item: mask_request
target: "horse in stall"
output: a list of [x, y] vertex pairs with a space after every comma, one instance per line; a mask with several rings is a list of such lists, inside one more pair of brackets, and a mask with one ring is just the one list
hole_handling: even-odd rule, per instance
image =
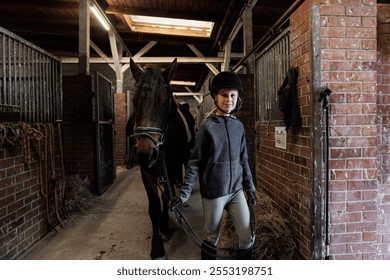
[[[194, 144], [195, 133], [194, 126], [195, 122], [191, 113], [187, 110], [182, 109], [178, 104], [170, 89], [169, 85], [176, 72], [177, 64], [176, 59], [163, 71], [156, 67], [150, 67], [143, 70], [130, 59], [130, 65], [132, 73], [136, 81], [136, 89], [133, 99], [134, 111], [126, 126], [126, 134], [136, 139], [134, 149], [140, 168], [142, 180], [146, 191], [149, 203], [148, 210], [152, 225], [151, 259], [165, 259], [166, 255], [163, 242], [170, 238], [168, 203], [175, 193], [174, 184], [182, 181], [182, 168], [187, 162]], [[161, 200], [159, 195], [161, 191]]]

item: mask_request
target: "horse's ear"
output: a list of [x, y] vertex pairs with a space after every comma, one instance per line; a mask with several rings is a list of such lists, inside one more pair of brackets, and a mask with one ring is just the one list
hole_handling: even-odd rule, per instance
[[136, 81], [138, 81], [142, 74], [143, 74], [143, 70], [131, 59], [133, 58], [130, 58], [130, 66], [132, 74]]
[[164, 70], [163, 75], [165, 80], [167, 84], [174, 78], [177, 68], [177, 58], [175, 58], [171, 64]]

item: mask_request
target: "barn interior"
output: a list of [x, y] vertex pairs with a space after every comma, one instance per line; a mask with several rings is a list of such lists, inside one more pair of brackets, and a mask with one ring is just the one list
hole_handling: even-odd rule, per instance
[[[79, 194], [93, 197], [93, 201], [112, 203], [117, 194], [128, 191], [122, 183], [139, 184], [130, 176], [137, 176], [138, 165], [132, 149], [132, 139], [126, 135], [126, 123], [133, 110], [132, 98], [136, 84], [129, 67], [131, 59], [143, 68], [154, 66], [164, 69], [176, 58], [178, 62], [177, 72], [170, 86], [178, 102], [188, 103], [196, 124], [214, 107], [209, 92], [210, 80], [221, 71], [228, 70], [238, 73], [244, 83], [243, 104], [237, 116], [245, 125], [250, 165], [264, 206], [259, 215], [274, 225], [278, 223], [282, 238], [264, 239], [272, 248], [277, 243], [287, 250], [288, 257], [274, 251], [262, 258], [282, 259], [390, 259], [389, 241], [388, 188], [390, 164], [388, 158], [387, 112], [389, 36], [389, 0], [362, 1], [294, 0], [172, 0], [168, 1], [110, 0], [0, 0], [0, 133], [0, 206], [0, 259], [45, 258], [42, 254], [27, 255], [33, 247], [43, 252], [44, 238], [71, 224], [66, 222], [72, 213], [63, 202], [73, 179], [77, 181]], [[287, 123], [278, 106], [278, 91], [291, 66], [299, 70], [297, 97], [301, 114], [299, 127], [294, 123]], [[145, 244], [144, 251], [123, 252], [110, 258], [148, 259], [148, 248]], [[104, 250], [87, 252], [81, 258], [109, 258], [110, 242]], [[175, 250], [175, 244], [170, 247], [173, 259], [196, 259], [198, 255]], [[146, 232], [141, 233], [129, 241], [136, 247]], [[335, 111], [326, 111], [331, 91]], [[48, 258], [73, 258], [65, 252]], [[179, 236], [179, 241], [193, 247], [183, 234]], [[55, 241], [46, 250], [60, 250]], [[86, 194], [79, 188], [85, 185], [91, 193]], [[149, 225], [145, 214], [142, 219], [147, 229]], [[260, 231], [277, 232], [265, 226]], [[222, 238], [225, 245], [232, 246], [226, 238]], [[333, 122], [325, 123], [325, 114]], [[272, 210], [276, 211], [274, 215], [265, 215]]]

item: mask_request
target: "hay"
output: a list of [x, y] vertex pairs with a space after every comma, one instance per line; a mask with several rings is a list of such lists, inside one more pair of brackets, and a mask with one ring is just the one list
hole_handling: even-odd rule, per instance
[[[256, 238], [253, 253], [254, 259], [265, 260], [283, 260], [298, 259], [296, 245], [286, 219], [281, 216], [279, 212], [273, 204], [272, 200], [268, 196], [262, 192], [257, 192], [257, 203], [255, 209], [256, 223], [255, 234]], [[220, 247], [229, 248], [234, 248], [238, 246], [237, 235], [232, 223], [225, 213], [221, 226], [221, 235], [219, 245]]]
[[80, 212], [84, 213], [93, 205], [92, 202], [93, 195], [91, 191], [91, 184], [88, 178], [82, 179], [77, 175], [73, 176], [66, 177], [65, 197], [64, 202], [65, 211], [67, 216], [76, 213]]

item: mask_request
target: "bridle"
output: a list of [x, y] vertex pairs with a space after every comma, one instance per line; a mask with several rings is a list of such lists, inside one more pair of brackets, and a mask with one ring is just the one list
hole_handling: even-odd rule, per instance
[[[163, 84], [167, 91], [166, 92], [168, 96], [168, 106], [167, 115], [163, 122], [161, 127], [143, 126], [138, 126], [135, 122], [134, 129], [134, 133], [129, 137], [134, 138], [138, 141], [140, 138], [145, 137], [152, 141], [155, 147], [156, 157], [150, 161], [148, 165], [148, 168], [152, 167], [157, 161], [159, 159], [161, 152], [160, 147], [162, 147], [165, 141], [165, 135], [169, 127], [173, 106], [173, 95], [168, 84]], [[156, 141], [156, 136], [158, 136]]]
[[[136, 126], [134, 130], [135, 132], [134, 134], [129, 137], [137, 137], [138, 140], [141, 137], [145, 137], [150, 139], [158, 149], [160, 145], [163, 145], [165, 138], [165, 130], [155, 127], [150, 127]], [[157, 135], [159, 136], [158, 139], [160, 140], [155, 140], [155, 137], [154, 139], [153, 135]]]

